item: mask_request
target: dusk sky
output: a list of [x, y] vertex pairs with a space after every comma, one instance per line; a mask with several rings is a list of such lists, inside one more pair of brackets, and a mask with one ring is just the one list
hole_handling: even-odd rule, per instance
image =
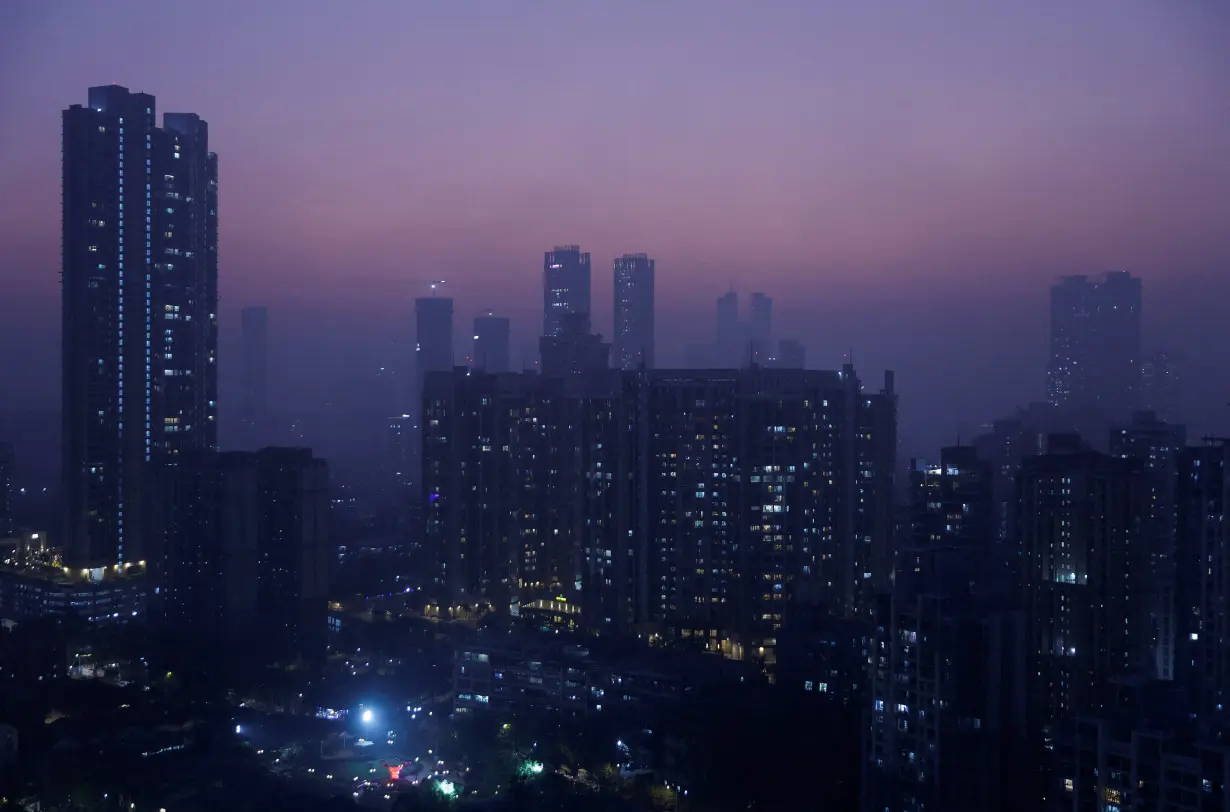
[[596, 326], [609, 334], [612, 257], [645, 250], [658, 261], [659, 359], [678, 364], [685, 344], [712, 338], [713, 300], [726, 289], [767, 291], [777, 302], [776, 333], [805, 341], [810, 366], [833, 367], [851, 348], [864, 377], [877, 383], [883, 367], [897, 369], [904, 435], [936, 442], [1043, 394], [1047, 287], [1056, 274], [1126, 269], [1145, 279], [1145, 345], [1182, 349], [1203, 375], [1225, 374], [1230, 268], [1230, 6], [1217, 0], [855, 2], [423, 0], [209, 0], [205, 2], [3, 0], [0, 4], [0, 409], [55, 408], [58, 390], [60, 113], [95, 85], [113, 82], [156, 95], [160, 111], [194, 111], [206, 119], [219, 160], [224, 387], [230, 381], [239, 307], [269, 304], [284, 398], [314, 391], [322, 365], [303, 361], [313, 353], [375, 365], [390, 340], [412, 347], [412, 299], [439, 277], [456, 300], [460, 338], [475, 311], [491, 306], [512, 316], [525, 343], [541, 325], [541, 254], [556, 243], [577, 243], [593, 254]]

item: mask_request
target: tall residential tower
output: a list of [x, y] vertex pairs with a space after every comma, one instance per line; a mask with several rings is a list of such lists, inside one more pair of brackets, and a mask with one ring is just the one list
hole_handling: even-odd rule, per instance
[[557, 246], [545, 254], [543, 276], [544, 315], [543, 336], [554, 337], [565, 332], [565, 316], [584, 314], [588, 319], [591, 315], [591, 275], [590, 254], [581, 252], [578, 245]]
[[624, 255], [614, 261], [614, 349], [616, 366], [625, 370], [654, 367], [655, 321], [655, 261], [643, 253]]
[[132, 563], [143, 558], [157, 535], [157, 500], [151, 497], [155, 469], [184, 451], [216, 447], [217, 157], [208, 150], [208, 125], [193, 114], [167, 114], [161, 129], [155, 125], [155, 98], [115, 85], [90, 88], [87, 106], [74, 105], [63, 112], [62, 279], [63, 471], [65, 507], [64, 541], [66, 562], [87, 568]]
[[1093, 279], [1082, 275], [1064, 277], [1051, 290], [1050, 315], [1050, 359], [1048, 369], [1048, 399], [1055, 405], [1116, 411], [1133, 408], [1140, 398], [1142, 361], [1141, 338], [1142, 287], [1140, 279], [1120, 270]]

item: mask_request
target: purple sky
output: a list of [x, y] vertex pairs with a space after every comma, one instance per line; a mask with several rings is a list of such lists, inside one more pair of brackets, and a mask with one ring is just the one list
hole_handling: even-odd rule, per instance
[[[951, 427], [1041, 393], [1046, 285], [1054, 274], [1124, 268], [1146, 278], [1147, 344], [1226, 343], [1224, 306], [1230, 284], [1230, 10], [1215, 0], [824, 2], [533, 0], [212, 0], [205, 2], [6, 0], [0, 4], [0, 409], [55, 401], [59, 242], [59, 113], [93, 85], [114, 82], [157, 95], [160, 111], [191, 110], [207, 118], [221, 166], [223, 320], [229, 331], [242, 305], [267, 302], [280, 326], [286, 362], [329, 341], [344, 354], [409, 331], [411, 301], [427, 278], [448, 278], [462, 324], [479, 308], [503, 307], [529, 336], [539, 323], [541, 252], [555, 243], [579, 243], [594, 255], [596, 324], [609, 332], [610, 259], [628, 250], [657, 257], [664, 361], [681, 360], [680, 341], [710, 337], [713, 299], [726, 288], [766, 290], [778, 300], [778, 334], [803, 337], [812, 363], [831, 367], [851, 347], [868, 377], [891, 365], [936, 415], [953, 408]], [[959, 409], [944, 400], [990, 382], [996, 394]]]

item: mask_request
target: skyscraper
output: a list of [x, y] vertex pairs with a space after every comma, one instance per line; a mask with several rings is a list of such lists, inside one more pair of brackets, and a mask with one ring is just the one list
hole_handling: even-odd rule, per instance
[[1230, 439], [1210, 438], [1202, 445], [1184, 449], [1178, 465], [1175, 614], [1175, 679], [1184, 686], [1194, 719], [1206, 732], [1226, 731], [1230, 716], [1230, 546]]
[[1051, 290], [1050, 313], [1050, 359], [1048, 369], [1048, 398], [1053, 404], [1078, 408], [1096, 407], [1104, 411], [1119, 411], [1134, 408], [1141, 394], [1141, 327], [1142, 289], [1141, 280], [1126, 272], [1111, 272], [1093, 279], [1080, 275], [1064, 277]]
[[242, 392], [241, 419], [252, 426], [263, 422], [267, 408], [268, 330], [268, 312], [265, 306], [245, 307], [241, 313], [242, 347]]
[[1142, 465], [1138, 460], [1116, 458], [1083, 448], [1078, 437], [1055, 435], [1048, 440], [1048, 454], [1025, 459], [1017, 479], [1019, 540], [1025, 556], [1023, 598], [1028, 617], [1032, 718], [1042, 723], [1103, 710], [1111, 678], [1145, 673], [1149, 666], [1151, 642], [1147, 593], [1147, 555], [1141, 544], [1146, 500]]
[[584, 314], [588, 319], [591, 315], [591, 275], [590, 254], [581, 252], [578, 245], [563, 245], [545, 253], [543, 276], [543, 336], [557, 336], [564, 330], [564, 316], [572, 314]]
[[743, 330], [738, 317], [738, 296], [732, 289], [717, 299], [716, 316], [716, 329], [714, 351], [714, 365], [720, 367], [739, 367], [746, 361], [739, 358], [741, 350]]
[[621, 369], [653, 368], [655, 335], [655, 261], [644, 254], [624, 254], [614, 261], [614, 331], [613, 340], [616, 366]]
[[1112, 456], [1138, 459], [1142, 465], [1146, 497], [1142, 538], [1149, 590], [1141, 598], [1149, 604], [1155, 671], [1152, 676], [1168, 681], [1173, 675], [1174, 615], [1174, 561], [1176, 518], [1175, 498], [1178, 462], [1186, 444], [1186, 427], [1161, 421], [1153, 411], [1134, 413], [1132, 423], [1114, 428], [1110, 435], [1109, 451]]
[[778, 344], [778, 350], [772, 366], [782, 369], [805, 369], [806, 348], [802, 343], [794, 339], [782, 338]]
[[192, 114], [167, 114], [162, 130], [155, 126], [155, 98], [116, 85], [90, 88], [88, 106], [74, 105], [63, 112], [62, 323], [64, 531], [65, 561], [85, 567], [130, 563], [143, 558], [158, 534], [157, 501], [151, 497], [154, 470], [186, 450], [216, 446], [217, 158], [208, 149], [206, 124]]
[[414, 408], [411, 414], [419, 415], [423, 380], [429, 372], [451, 370], [454, 364], [453, 341], [453, 299], [446, 297], [433, 297], [420, 297], [415, 300], [416, 324], [416, 385], [414, 393]]
[[510, 338], [511, 326], [509, 318], [487, 314], [474, 318], [473, 347], [473, 368], [493, 373], [501, 373], [508, 372], [510, 368]]
[[751, 361], [760, 365], [766, 365], [772, 353], [772, 299], [764, 293], [755, 292], [750, 295], [750, 310], [748, 328], [748, 346], [744, 348], [744, 363], [750, 358]]
[[488, 603], [497, 610], [563, 595], [589, 628], [627, 632], [644, 622], [740, 657], [772, 659], [777, 634], [795, 603], [824, 606], [837, 615], [868, 616], [872, 587], [884, 581], [896, 445], [895, 395], [889, 381], [880, 393], [865, 393], [851, 366], [838, 371], [601, 371], [565, 376], [539, 375], [497, 376], [455, 371], [430, 375], [426, 382], [424, 437], [425, 544], [436, 553], [437, 577], [450, 601]]

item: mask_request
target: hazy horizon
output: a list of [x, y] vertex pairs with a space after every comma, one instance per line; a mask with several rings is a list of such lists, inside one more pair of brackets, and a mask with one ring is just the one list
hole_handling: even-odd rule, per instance
[[0, 410], [58, 409], [60, 111], [85, 99], [88, 86], [113, 82], [156, 95], [160, 112], [191, 110], [207, 120], [220, 163], [222, 415], [235, 388], [238, 312], [252, 303], [270, 306], [274, 405], [308, 407], [357, 365], [375, 368], [412, 349], [413, 301], [431, 279], [447, 279], [460, 343], [475, 312], [492, 308], [514, 318], [514, 362], [541, 325], [541, 254], [555, 244], [578, 243], [593, 256], [595, 327], [610, 334], [611, 259], [643, 250], [657, 260], [659, 366], [682, 363], [685, 345], [712, 340], [714, 299], [727, 289], [764, 291], [775, 299], [775, 334], [804, 341], [810, 367], [837, 367], [850, 351], [864, 380], [877, 387], [885, 367], [898, 373], [903, 453], [919, 453], [1044, 394], [1048, 286], [1056, 275], [1125, 269], [1145, 280], [1145, 351], [1163, 347], [1183, 353], [1192, 372], [1186, 399], [1197, 430], [1227, 426], [1224, 303], [1230, 293], [1230, 50], [1230, 12], [1222, 5], [1121, 2], [987, 4], [954, 0], [922, 9], [883, 3], [540, 3], [443, 5], [222, 0], [200, 7], [136, 1], [86, 5], [15, 0], [0, 11], [0, 221]]

